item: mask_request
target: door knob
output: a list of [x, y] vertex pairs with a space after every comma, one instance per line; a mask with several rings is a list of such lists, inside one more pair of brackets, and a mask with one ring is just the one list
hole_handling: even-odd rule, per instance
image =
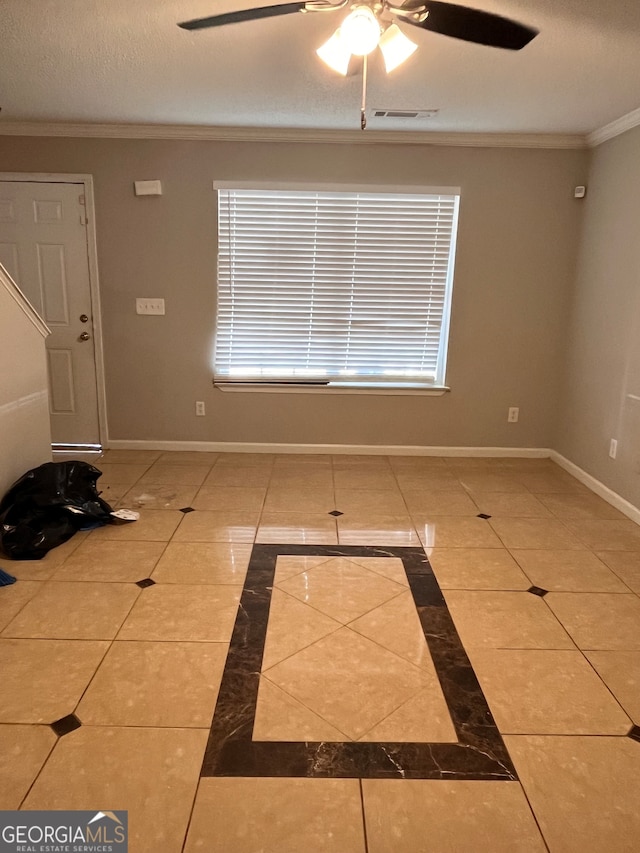
[[82, 323], [87, 323], [89, 319], [89, 317], [85, 314], [81, 314], [79, 318]]
[[89, 333], [85, 332], [84, 332], [79, 335], [79, 340], [82, 341], [86, 341], [90, 339], [90, 337]]

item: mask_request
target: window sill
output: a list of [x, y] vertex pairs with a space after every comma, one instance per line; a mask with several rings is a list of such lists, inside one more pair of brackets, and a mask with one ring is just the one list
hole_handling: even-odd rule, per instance
[[334, 394], [363, 394], [387, 396], [441, 396], [450, 391], [450, 387], [414, 384], [390, 386], [379, 383], [347, 384], [320, 384], [304, 383], [298, 384], [288, 383], [284, 384], [278, 383], [271, 384], [261, 383], [235, 383], [217, 382], [213, 380], [214, 387], [224, 392], [279, 393]]

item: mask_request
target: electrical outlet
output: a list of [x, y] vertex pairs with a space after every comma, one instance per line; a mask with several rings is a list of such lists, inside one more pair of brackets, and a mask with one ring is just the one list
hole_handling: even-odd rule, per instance
[[205, 403], [202, 401], [196, 401], [195, 406], [195, 412], [196, 416], [205, 416]]
[[161, 298], [136, 298], [136, 313], [139, 314], [165, 315], [165, 300]]
[[510, 407], [508, 410], [508, 419], [507, 419], [509, 423], [513, 423], [518, 422], [519, 418], [519, 407]]
[[617, 453], [617, 447], [618, 443], [616, 439], [611, 439], [610, 444], [609, 454], [610, 458], [615, 459], [616, 459]]

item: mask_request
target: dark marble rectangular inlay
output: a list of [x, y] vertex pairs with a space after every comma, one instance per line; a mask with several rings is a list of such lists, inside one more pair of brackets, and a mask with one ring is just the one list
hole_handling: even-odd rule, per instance
[[[232, 636], [202, 769], [201, 776], [325, 777], [494, 780], [516, 780], [516, 773], [455, 627], [444, 598], [424, 551], [416, 547], [265, 545], [254, 545]], [[301, 556], [401, 558], [409, 585], [456, 733], [458, 743], [386, 742], [281, 742], [252, 740], [261, 669], [277, 556]]]

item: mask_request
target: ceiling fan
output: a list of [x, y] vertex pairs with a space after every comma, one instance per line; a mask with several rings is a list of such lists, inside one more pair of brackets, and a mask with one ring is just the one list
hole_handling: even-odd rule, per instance
[[[351, 11], [331, 38], [316, 51], [322, 60], [337, 72], [346, 75], [352, 55], [363, 57], [363, 98], [361, 110], [361, 128], [365, 128], [365, 100], [367, 57], [377, 46], [381, 49], [388, 72], [397, 67], [413, 53], [417, 46], [401, 32], [394, 19], [430, 31], [465, 41], [510, 50], [521, 50], [539, 33], [537, 29], [495, 14], [438, 0], [411, 0], [396, 6], [392, 0], [356, 0], [351, 5]], [[294, 2], [235, 11], [182, 22], [178, 26], [186, 30], [198, 30], [254, 20], [297, 13], [333, 12], [344, 9], [351, 0], [340, 0], [336, 3], [329, 0], [299, 0]]]

